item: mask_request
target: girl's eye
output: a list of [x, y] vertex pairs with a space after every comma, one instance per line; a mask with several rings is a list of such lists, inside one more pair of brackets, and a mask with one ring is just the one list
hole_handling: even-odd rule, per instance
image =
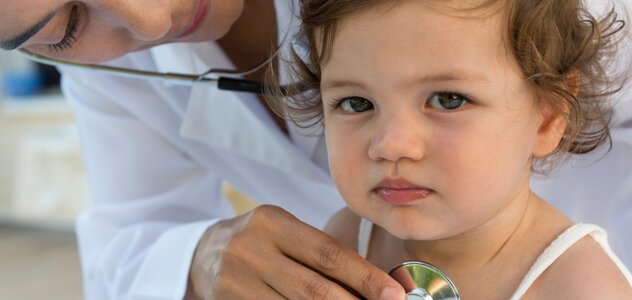
[[344, 111], [350, 113], [358, 113], [363, 112], [369, 110], [373, 108], [373, 104], [368, 100], [363, 98], [357, 97], [349, 97], [341, 100], [338, 105]]
[[463, 105], [469, 101], [463, 96], [459, 94], [448, 92], [439, 92], [441, 93], [436, 93], [432, 96], [428, 102], [428, 105], [431, 107], [443, 110], [455, 110]]

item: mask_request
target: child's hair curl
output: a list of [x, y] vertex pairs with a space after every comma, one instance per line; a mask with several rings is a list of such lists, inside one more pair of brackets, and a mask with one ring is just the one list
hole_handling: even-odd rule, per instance
[[[618, 44], [625, 36], [623, 29], [625, 24], [612, 6], [599, 20], [584, 8], [580, 0], [488, 0], [477, 4], [473, 9], [501, 4], [506, 22], [503, 42], [533, 90], [539, 105], [544, 101], [566, 118], [567, 125], [561, 141], [553, 154], [581, 154], [590, 152], [603, 144], [611, 144], [609, 125], [611, 120], [613, 103], [607, 101], [609, 97], [621, 90], [629, 72], [614, 73], [611, 64], [614, 60]], [[289, 118], [300, 126], [314, 126], [322, 121], [323, 111], [320, 93], [320, 67], [327, 61], [341, 19], [364, 8], [371, 7], [388, 0], [303, 0], [300, 15], [302, 26], [292, 52], [289, 72], [290, 81], [296, 83], [281, 89], [272, 87], [268, 92], [274, 96], [268, 99], [269, 104], [278, 112]], [[545, 158], [534, 160], [533, 170], [540, 171], [538, 167], [553, 166], [552, 161]], [[394, 2], [412, 0], [390, 0]]]

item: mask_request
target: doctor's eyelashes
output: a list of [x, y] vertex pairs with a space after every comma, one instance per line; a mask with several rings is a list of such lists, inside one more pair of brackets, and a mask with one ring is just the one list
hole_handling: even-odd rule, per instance
[[73, 44], [77, 41], [77, 36], [80, 18], [79, 10], [78, 6], [74, 5], [71, 9], [64, 37], [57, 43], [53, 44], [47, 45], [47, 47], [50, 51], [54, 53], [61, 52], [70, 48], [72, 48]]

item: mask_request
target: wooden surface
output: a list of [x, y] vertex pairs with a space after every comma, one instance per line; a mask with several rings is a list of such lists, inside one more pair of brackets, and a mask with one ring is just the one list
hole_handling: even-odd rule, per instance
[[34, 299], [64, 300], [83, 299], [82, 293], [79, 260], [77, 253], [74, 234], [66, 232], [29, 229], [14, 227], [0, 226], [0, 299], [10, 299], [29, 300]]

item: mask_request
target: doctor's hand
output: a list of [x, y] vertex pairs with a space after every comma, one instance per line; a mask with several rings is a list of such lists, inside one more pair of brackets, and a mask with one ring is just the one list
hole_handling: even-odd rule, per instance
[[188, 298], [207, 299], [357, 299], [361, 297], [369, 299], [405, 299], [405, 293], [402, 287], [386, 273], [369, 263], [352, 250], [344, 246], [324, 233], [302, 222], [281, 208], [270, 206], [261, 206], [249, 213], [229, 220], [220, 222], [208, 229], [197, 248], [190, 271]]

